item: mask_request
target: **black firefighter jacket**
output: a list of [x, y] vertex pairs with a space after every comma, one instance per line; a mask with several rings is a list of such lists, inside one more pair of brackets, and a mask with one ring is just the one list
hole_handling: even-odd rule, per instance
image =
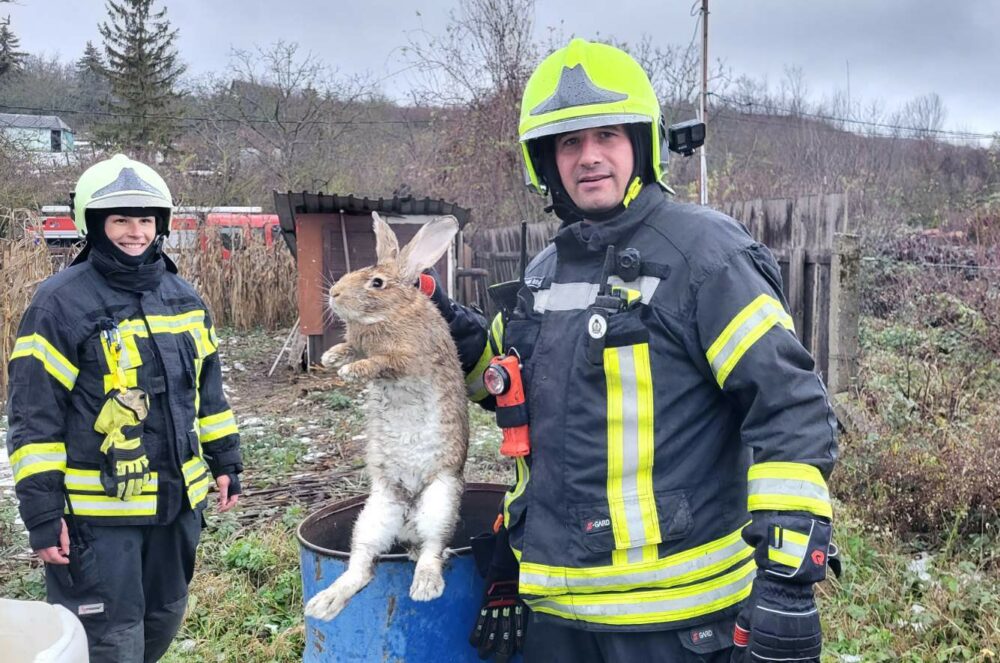
[[[536, 613], [588, 624], [587, 628], [637, 630], [689, 627], [732, 616], [750, 592], [755, 572], [754, 551], [740, 536], [752, 513], [792, 513], [831, 519], [826, 481], [837, 455], [835, 419], [811, 357], [796, 338], [782, 293], [780, 272], [770, 252], [734, 220], [710, 209], [671, 202], [658, 187], [647, 187], [621, 215], [603, 223], [566, 225], [528, 267], [516, 309], [505, 321], [500, 314], [487, 331], [482, 318], [461, 307], [451, 326], [466, 364], [469, 397], [484, 403], [492, 400], [482, 388], [482, 374], [491, 356], [516, 348], [522, 359], [530, 426], [531, 454], [517, 461], [517, 482], [504, 500], [504, 518], [520, 568], [520, 593]], [[612, 273], [608, 281], [628, 304], [611, 313], [594, 308], [608, 245], [639, 250], [642, 268], [626, 282]]]
[[[29, 531], [68, 512], [64, 494], [68, 494], [76, 518], [99, 525], [165, 524], [173, 520], [186, 503], [196, 510], [205, 506], [211, 477], [241, 470], [238, 430], [223, 392], [215, 332], [205, 306], [189, 284], [171, 272], [164, 273], [155, 289], [140, 293], [114, 289], [90, 259], [60, 272], [41, 284], [22, 319], [9, 367], [9, 426], [7, 442], [22, 519]], [[140, 495], [126, 501], [104, 495], [100, 481], [102, 435], [94, 430], [95, 419], [113, 385], [110, 353], [102, 342], [100, 330], [111, 323], [120, 330], [124, 348], [120, 358], [128, 386], [137, 386], [148, 393], [151, 407], [141, 437], [154, 477]]]

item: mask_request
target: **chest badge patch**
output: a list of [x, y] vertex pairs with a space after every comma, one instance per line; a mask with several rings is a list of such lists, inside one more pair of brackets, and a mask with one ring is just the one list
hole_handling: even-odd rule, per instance
[[587, 330], [590, 337], [595, 339], [599, 339], [604, 337], [607, 331], [607, 322], [605, 318], [598, 314], [593, 314], [589, 319], [587, 325]]

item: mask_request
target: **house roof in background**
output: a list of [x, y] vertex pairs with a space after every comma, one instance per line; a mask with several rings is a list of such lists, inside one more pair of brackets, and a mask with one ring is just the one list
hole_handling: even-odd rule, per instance
[[275, 191], [273, 195], [283, 237], [293, 254], [297, 256], [295, 229], [295, 214], [343, 214], [369, 216], [374, 211], [391, 215], [414, 216], [427, 216], [454, 215], [462, 229], [470, 220], [470, 210], [444, 200], [427, 198], [419, 199], [412, 196], [374, 197], [303, 192], [288, 192], [284, 193]]
[[0, 129], [6, 128], [39, 129], [72, 131], [72, 128], [58, 117], [53, 115], [36, 115], [22, 114], [0, 113]]

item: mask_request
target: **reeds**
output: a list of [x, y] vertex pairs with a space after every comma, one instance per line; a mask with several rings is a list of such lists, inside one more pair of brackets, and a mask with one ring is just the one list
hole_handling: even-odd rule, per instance
[[202, 227], [196, 247], [179, 252], [175, 257], [181, 276], [193, 284], [208, 306], [216, 326], [243, 330], [257, 327], [272, 329], [291, 325], [297, 316], [296, 287], [296, 264], [283, 243], [268, 247], [263, 238], [254, 233], [242, 235], [241, 247], [227, 252], [228, 256], [224, 257], [224, 246], [218, 228]]
[[0, 238], [0, 370], [0, 399], [6, 403], [8, 373], [6, 367], [14, 346], [21, 317], [31, 300], [37, 285], [52, 274], [52, 262], [46, 244], [23, 232], [24, 222], [17, 210], [0, 212], [0, 226], [7, 228], [10, 232], [8, 237]]

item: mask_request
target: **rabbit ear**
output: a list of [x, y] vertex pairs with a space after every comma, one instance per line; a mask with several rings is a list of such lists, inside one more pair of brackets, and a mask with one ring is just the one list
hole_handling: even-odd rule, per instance
[[382, 265], [395, 262], [399, 253], [399, 245], [396, 235], [387, 222], [382, 219], [378, 213], [373, 211], [372, 213], [373, 221], [373, 228], [376, 238], [376, 248], [377, 264]]
[[401, 251], [399, 260], [401, 279], [416, 281], [422, 271], [434, 265], [447, 250], [459, 227], [457, 219], [450, 215], [436, 218], [422, 226], [413, 238]]

